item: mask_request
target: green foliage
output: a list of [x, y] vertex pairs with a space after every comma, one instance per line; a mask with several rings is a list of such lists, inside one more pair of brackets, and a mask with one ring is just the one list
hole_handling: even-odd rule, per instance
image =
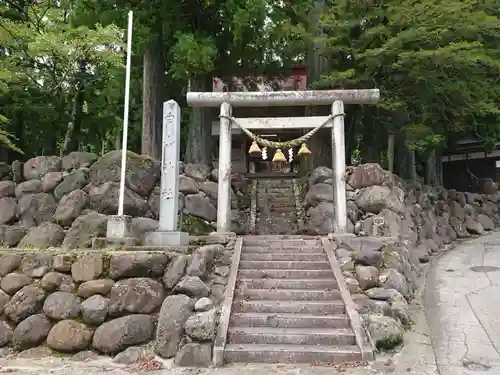
[[[450, 133], [472, 133], [490, 142], [500, 140], [498, 120], [500, 89], [499, 79], [500, 75], [500, 28], [498, 4], [495, 0], [453, 0], [449, 1], [435, 0], [416, 1], [412, 0], [369, 1], [355, 0], [339, 0], [324, 13], [321, 22], [325, 34], [315, 41], [321, 45], [322, 52], [331, 58], [331, 70], [315, 83], [317, 87], [352, 88], [380, 88], [381, 100], [375, 113], [371, 113], [373, 120], [363, 121], [364, 125], [376, 129], [391, 129], [407, 133], [407, 146], [422, 152], [443, 147]], [[388, 112], [394, 114], [399, 111], [399, 117], [390, 119], [379, 114]]]
[[[19, 138], [20, 146], [28, 154], [56, 153], [66, 136], [68, 124], [78, 123], [77, 143], [96, 146], [102, 142], [105, 134], [101, 121], [105, 120], [108, 124], [106, 128], [119, 126], [116, 116], [117, 102], [121, 95], [121, 87], [117, 87], [117, 77], [123, 69], [122, 31], [114, 25], [102, 26], [98, 24], [74, 26], [72, 20], [74, 13], [71, 3], [62, 1], [58, 7], [54, 1], [39, 1], [26, 7], [21, 16], [2, 20], [0, 27], [0, 45], [4, 47], [3, 56], [0, 62], [0, 87], [5, 91], [2, 99], [5, 117], [10, 120], [4, 123], [6, 131]], [[11, 138], [5, 134], [0, 137], [1, 142]], [[39, 142], [31, 142], [35, 138]]]
[[425, 0], [421, 2], [414, 0], [338, 0], [321, 9], [318, 2], [307, 0], [285, 0], [280, 2], [265, 0], [191, 0], [138, 2], [129, 0], [17, 1], [0, 0], [0, 143], [14, 151], [9, 156], [17, 158], [21, 149], [27, 157], [42, 154], [54, 154], [80, 149], [99, 153], [113, 149], [122, 126], [124, 87], [124, 42], [127, 11], [134, 10], [133, 48], [128, 149], [139, 151], [142, 127], [143, 55], [152, 41], [159, 40], [165, 69], [164, 100], [175, 98], [183, 108], [183, 140], [188, 133], [189, 110], [185, 108], [185, 93], [189, 83], [204, 77], [219, 76], [231, 87], [231, 77], [240, 76], [252, 87], [252, 77], [263, 75], [271, 79], [287, 74], [293, 64], [304, 62], [307, 55], [318, 51], [329, 58], [328, 69], [311, 86], [315, 88], [380, 88], [381, 100], [376, 107], [346, 107], [357, 133], [351, 141], [353, 162], [368, 160], [363, 153], [369, 143], [379, 145], [389, 131], [404, 139], [404, 145], [422, 155], [445, 146], [451, 138], [465, 134], [481, 138], [487, 151], [494, 148], [500, 137], [500, 44], [500, 13], [497, 0]]

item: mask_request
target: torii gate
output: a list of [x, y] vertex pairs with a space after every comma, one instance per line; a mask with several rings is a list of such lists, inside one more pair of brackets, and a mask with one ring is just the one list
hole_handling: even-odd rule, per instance
[[[314, 128], [326, 122], [325, 127], [332, 127], [332, 162], [333, 176], [332, 181], [335, 212], [335, 222], [333, 232], [340, 235], [347, 233], [347, 217], [345, 144], [344, 123], [344, 104], [373, 104], [379, 102], [380, 94], [378, 89], [367, 90], [327, 90], [305, 91], [253, 92], [187, 92], [187, 102], [188, 106], [205, 107], [220, 107], [220, 126], [217, 215], [217, 232], [226, 233], [230, 231], [231, 219], [231, 145], [232, 129], [236, 122], [242, 127], [250, 129]], [[232, 107], [304, 106], [325, 105], [332, 104], [332, 116], [257, 118], [232, 118]]]

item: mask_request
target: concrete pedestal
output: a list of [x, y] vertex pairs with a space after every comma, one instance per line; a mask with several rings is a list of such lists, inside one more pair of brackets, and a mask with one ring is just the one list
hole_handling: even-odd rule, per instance
[[144, 241], [144, 246], [185, 246], [189, 244], [189, 234], [185, 232], [175, 231], [154, 231], [156, 232], [151, 232], [146, 235]]
[[114, 215], [108, 217], [107, 226], [106, 237], [109, 238], [116, 238], [114, 239], [132, 237], [131, 223], [131, 219], [132, 220], [131, 216], [125, 215], [122, 216]]

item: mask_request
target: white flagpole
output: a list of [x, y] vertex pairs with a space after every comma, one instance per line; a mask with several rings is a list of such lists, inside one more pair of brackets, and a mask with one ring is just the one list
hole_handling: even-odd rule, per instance
[[131, 63], [132, 36], [133, 18], [133, 12], [129, 10], [128, 17], [127, 49], [126, 70], [125, 93], [124, 109], [123, 128], [122, 149], [121, 172], [118, 211], [118, 216], [123, 216], [124, 194], [125, 188], [126, 166], [128, 131], [129, 107], [130, 85]]

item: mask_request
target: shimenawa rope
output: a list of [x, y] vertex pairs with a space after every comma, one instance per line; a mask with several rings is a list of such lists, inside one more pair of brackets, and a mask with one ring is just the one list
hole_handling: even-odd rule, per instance
[[307, 142], [313, 135], [326, 125], [327, 125], [329, 121], [337, 117], [341, 116], [345, 116], [345, 113], [338, 113], [340, 114], [330, 115], [327, 120], [304, 135], [298, 138], [294, 139], [290, 141], [280, 142], [274, 142], [260, 137], [255, 134], [237, 122], [235, 118], [223, 115], [219, 115], [219, 118], [224, 118], [228, 120], [232, 123], [236, 125], [250, 138], [254, 141], [261, 146], [266, 147], [280, 149], [295, 147]]

